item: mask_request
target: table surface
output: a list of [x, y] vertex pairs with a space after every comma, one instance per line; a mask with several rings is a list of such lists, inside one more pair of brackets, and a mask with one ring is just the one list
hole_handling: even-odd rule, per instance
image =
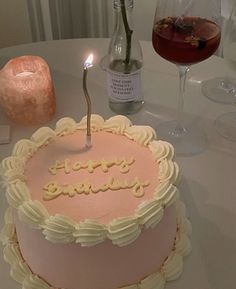
[[[236, 183], [234, 179], [236, 175], [236, 144], [221, 137], [216, 131], [214, 124], [215, 118], [221, 114], [236, 109], [229, 105], [217, 104], [205, 98], [201, 92], [201, 85], [203, 80], [219, 76], [235, 75], [220, 57], [213, 56], [207, 60], [193, 66], [188, 75], [185, 107], [186, 115], [189, 121], [201, 127], [207, 135], [207, 148], [199, 154], [186, 157], [175, 157], [181, 168], [183, 177], [179, 186], [182, 198], [188, 209], [188, 214], [193, 227], [192, 242], [193, 249], [191, 255], [185, 259], [184, 272], [179, 280], [167, 284], [166, 289], [236, 289], [236, 271], [236, 193]], [[114, 115], [108, 106], [108, 100], [106, 90], [106, 75], [99, 65], [99, 61], [108, 49], [108, 39], [73, 39], [36, 43], [1, 49], [0, 54], [0, 67], [9, 59], [16, 56], [29, 54], [42, 56], [48, 63], [52, 71], [57, 100], [57, 113], [51, 122], [47, 126], [54, 127], [57, 120], [62, 117], [69, 116], [79, 121], [86, 112], [85, 102], [82, 91], [82, 64], [91, 51], [95, 56], [95, 66], [89, 71], [88, 82], [89, 91], [92, 97], [93, 113], [101, 114], [105, 118]], [[134, 124], [143, 124], [155, 127], [161, 121], [171, 119], [176, 116], [178, 85], [178, 78], [176, 66], [159, 57], [154, 51], [150, 42], [142, 42], [144, 58], [143, 79], [143, 87], [145, 98], [145, 104], [140, 112], [129, 117]], [[15, 142], [20, 139], [29, 137], [38, 127], [23, 127], [11, 123], [12, 138], [10, 144], [0, 146], [0, 160], [9, 155]], [[21, 287], [9, 277], [9, 267], [3, 260], [2, 254], [0, 254], [0, 272], [1, 288], [8, 289], [17, 289]], [[3, 225], [3, 214], [7, 206], [3, 192], [0, 196], [0, 225]], [[0, 117], [0, 124], [10, 123], [1, 112]]]

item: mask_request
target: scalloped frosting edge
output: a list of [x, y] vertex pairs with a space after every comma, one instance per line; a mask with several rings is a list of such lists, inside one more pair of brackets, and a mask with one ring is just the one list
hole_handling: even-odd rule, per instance
[[175, 185], [178, 181], [179, 177], [179, 169], [177, 164], [173, 161], [174, 151], [172, 145], [164, 141], [156, 140], [156, 135], [154, 130], [148, 126], [133, 126], [129, 119], [124, 116], [115, 116], [105, 121], [100, 115], [92, 115], [91, 120], [92, 131], [99, 131], [103, 130], [111, 133], [124, 135], [130, 139], [137, 142], [141, 145], [149, 148], [160, 168], [159, 179], [160, 183], [153, 195], [153, 199], [140, 204], [133, 216], [114, 219], [109, 224], [104, 225], [94, 220], [88, 220], [78, 223], [65, 216], [59, 215], [50, 216], [45, 207], [38, 201], [31, 200], [30, 193], [25, 182], [24, 172], [22, 168], [26, 162], [39, 148], [48, 144], [56, 137], [70, 134], [78, 130], [82, 130], [86, 129], [86, 116], [78, 124], [72, 118], [65, 118], [61, 119], [57, 122], [55, 130], [45, 127], [40, 128], [33, 134], [30, 140], [21, 140], [15, 145], [11, 156], [3, 160], [1, 164], [0, 171], [3, 177], [6, 190], [6, 195], [9, 205], [17, 210], [19, 218], [33, 228], [42, 230], [45, 238], [53, 243], [68, 243], [72, 242], [79, 243], [83, 246], [93, 246], [109, 238], [115, 246], [125, 246], [131, 243], [137, 239], [143, 227], [147, 228], [156, 226], [161, 220], [164, 215], [164, 210], [173, 204], [178, 200], [179, 192]]
[[[163, 289], [167, 281], [173, 281], [181, 276], [183, 269], [183, 260], [191, 251], [191, 245], [189, 237], [191, 234], [191, 225], [186, 216], [185, 210], [185, 206], [181, 201], [177, 201], [175, 205], [177, 212], [177, 231], [175, 241], [171, 252], [164, 262], [162, 266], [158, 271], [147, 276], [138, 283], [120, 287], [120, 289], [150, 289], [154, 288], [159, 289]], [[12, 215], [12, 208], [8, 208], [5, 214], [5, 226], [1, 232], [0, 238], [4, 246], [3, 255], [4, 255], [4, 259], [11, 267], [10, 274], [13, 279], [22, 285], [22, 289], [59, 289], [61, 288], [56, 288], [49, 284], [44, 280], [32, 272], [27, 264], [22, 257], [17, 239], [15, 228]]]

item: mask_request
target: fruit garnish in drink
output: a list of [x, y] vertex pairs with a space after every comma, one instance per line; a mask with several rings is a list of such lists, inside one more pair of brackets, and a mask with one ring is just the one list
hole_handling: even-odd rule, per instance
[[166, 59], [175, 63], [184, 64], [192, 64], [204, 60], [213, 54], [216, 50], [220, 41], [220, 27], [215, 23], [206, 19], [198, 17], [182, 17], [178, 18], [174, 17], [167, 17], [157, 22], [153, 31], [153, 45], [156, 52]]

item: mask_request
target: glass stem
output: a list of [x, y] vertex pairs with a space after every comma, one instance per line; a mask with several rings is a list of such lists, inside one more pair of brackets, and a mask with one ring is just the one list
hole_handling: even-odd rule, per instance
[[174, 133], [176, 137], [183, 135], [185, 132], [186, 134], [186, 129], [184, 126], [184, 106], [185, 92], [186, 82], [187, 72], [189, 71], [189, 67], [187, 66], [178, 65], [177, 67], [179, 71], [179, 90], [178, 105], [178, 109], [177, 124]]

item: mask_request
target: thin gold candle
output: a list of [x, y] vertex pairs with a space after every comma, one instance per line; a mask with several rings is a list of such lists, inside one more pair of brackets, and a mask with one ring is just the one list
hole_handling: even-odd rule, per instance
[[90, 54], [84, 64], [83, 83], [83, 89], [87, 105], [87, 130], [86, 141], [86, 145], [87, 147], [91, 147], [91, 114], [92, 106], [91, 101], [87, 88], [87, 81], [88, 69], [92, 67], [93, 65], [93, 54]]

